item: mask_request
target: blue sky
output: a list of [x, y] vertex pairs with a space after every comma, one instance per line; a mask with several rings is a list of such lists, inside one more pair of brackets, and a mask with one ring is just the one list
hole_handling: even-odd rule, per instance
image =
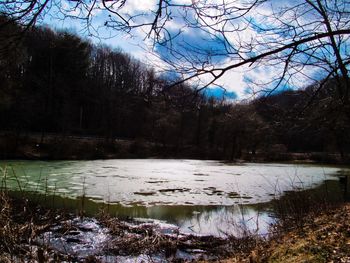
[[212, 88], [207, 88], [203, 90], [202, 91], [203, 94], [208, 97], [212, 97], [220, 100], [223, 99], [231, 100], [235, 100], [238, 98], [237, 94], [233, 91], [228, 91], [222, 88], [218, 87], [214, 87]]
[[[194, 29], [190, 29], [186, 34], [182, 34], [176, 37], [172, 39], [171, 43], [166, 41], [164, 44], [156, 44], [156, 45], [154, 50], [159, 54], [161, 58], [166, 59], [170, 59], [171, 45], [175, 45], [177, 50], [178, 51], [187, 56], [191, 57], [195, 60], [205, 60], [210, 54], [212, 63], [218, 63], [222, 62], [227, 58], [225, 54], [225, 41], [219, 36], [215, 36], [203, 33], [204, 32]], [[173, 35], [176, 36], [177, 32], [169, 32]]]

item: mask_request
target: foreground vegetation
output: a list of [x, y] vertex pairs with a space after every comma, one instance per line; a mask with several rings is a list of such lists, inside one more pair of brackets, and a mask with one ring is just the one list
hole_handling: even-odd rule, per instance
[[[96, 219], [86, 218], [81, 211], [77, 216], [62, 210], [53, 210], [42, 207], [23, 198], [13, 198], [3, 192], [0, 196], [1, 200], [0, 207], [1, 212], [0, 219], [0, 262], [20, 262], [24, 261], [35, 262], [59, 262], [63, 261], [74, 262], [105, 262], [105, 257], [114, 258], [115, 262], [122, 258], [146, 256], [150, 259], [160, 257], [170, 262], [181, 262], [189, 260], [207, 258], [217, 259], [229, 255], [234, 251], [238, 253], [247, 253], [256, 243], [254, 236], [247, 236], [240, 238], [231, 237], [227, 239], [210, 236], [197, 236], [180, 234], [176, 229], [170, 233], [163, 233], [150, 224], [136, 224], [111, 217], [102, 211], [96, 216], [97, 224], [103, 231], [95, 233], [90, 224]], [[94, 248], [94, 242], [83, 244], [83, 249], [78, 246], [85, 242], [81, 236], [87, 233], [93, 234], [92, 239], [99, 239], [102, 232], [106, 235], [104, 241]], [[178, 251], [185, 253], [185, 257], [178, 256]], [[54, 240], [59, 240], [58, 245]], [[82, 225], [84, 221], [89, 223]]]
[[[175, 230], [170, 233], [162, 233], [149, 224], [135, 224], [119, 220], [110, 216], [102, 211], [96, 217], [97, 221], [107, 238], [98, 248], [82, 255], [76, 251], [61, 247], [51, 241], [57, 239], [63, 244], [79, 244], [79, 235], [92, 231], [90, 224], [80, 226], [78, 222], [95, 222], [95, 219], [85, 218], [82, 211], [77, 214], [72, 214], [62, 210], [54, 210], [43, 207], [24, 198], [18, 198], [10, 197], [4, 190], [0, 195], [0, 262], [57, 262], [61, 261], [76, 262], [103, 262], [106, 256], [119, 260], [123, 257], [137, 257], [141, 255], [146, 255], [145, 261], [160, 257], [169, 262], [200, 261], [241, 262], [348, 262], [350, 253], [350, 205], [342, 203], [337, 205], [324, 203], [316, 205], [313, 201], [303, 202], [298, 205], [293, 201], [294, 206], [285, 207], [292, 199], [277, 201], [282, 203], [275, 204], [276, 212], [280, 219], [276, 225], [272, 225], [268, 236], [261, 236], [247, 232], [240, 238], [230, 237], [225, 239], [206, 236], [181, 235]], [[186, 257], [179, 257], [178, 250], [188, 253]], [[307, 198], [307, 192], [301, 192], [298, 198]], [[43, 238], [48, 235], [48, 239]]]

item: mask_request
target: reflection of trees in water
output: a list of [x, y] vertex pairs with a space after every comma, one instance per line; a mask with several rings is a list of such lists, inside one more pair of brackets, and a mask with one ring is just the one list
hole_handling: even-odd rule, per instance
[[345, 174], [339, 178], [339, 182], [342, 187], [344, 195], [343, 194], [344, 201], [350, 201], [350, 185], [349, 174]]

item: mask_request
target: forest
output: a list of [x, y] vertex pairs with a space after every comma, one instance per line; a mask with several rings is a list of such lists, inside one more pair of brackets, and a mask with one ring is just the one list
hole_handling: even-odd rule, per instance
[[[206, 93], [180, 81], [176, 86], [166, 74], [160, 74], [123, 51], [103, 45], [96, 45], [68, 31], [55, 31], [47, 27], [32, 27], [16, 38], [10, 37], [21, 31], [21, 25], [1, 17], [0, 40], [0, 123], [1, 127], [0, 154], [2, 158], [32, 158], [21, 147], [40, 147], [50, 153], [46, 158], [99, 158], [108, 156], [125, 158], [134, 157], [168, 157], [234, 160], [238, 159], [271, 161], [293, 159], [298, 152], [303, 158], [329, 162], [346, 161], [350, 150], [350, 132], [349, 111], [341, 102], [341, 90], [334, 79], [327, 79], [321, 90], [317, 84], [304, 87], [298, 87], [268, 94], [261, 93], [253, 99], [234, 101], [210, 97]], [[91, 148], [72, 141], [73, 136], [99, 142]], [[79, 147], [83, 147], [72, 157], [67, 153]]]

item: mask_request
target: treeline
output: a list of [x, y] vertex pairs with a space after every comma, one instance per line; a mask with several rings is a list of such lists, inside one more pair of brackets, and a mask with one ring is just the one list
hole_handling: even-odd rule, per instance
[[[349, 151], [350, 138], [349, 116], [342, 110], [333, 90], [335, 84], [330, 81], [322, 91], [315, 93], [318, 87], [309, 87], [305, 90], [289, 91], [243, 103], [231, 103], [210, 98], [184, 84], [173, 86], [168, 79], [156, 75], [153, 69], [148, 67], [119, 50], [112, 49], [106, 46], [97, 46], [68, 32], [57, 32], [45, 27], [37, 27], [23, 33], [21, 27], [1, 17], [0, 26], [0, 123], [6, 143], [0, 143], [2, 157], [12, 157], [11, 153], [16, 152], [21, 145], [26, 143], [23, 138], [32, 134], [40, 134], [40, 139], [36, 139], [36, 145], [45, 145], [50, 134], [59, 134], [61, 139], [51, 150], [68, 146], [62, 142], [71, 135], [84, 136], [95, 136], [104, 139], [98, 146], [108, 150], [109, 156], [126, 157], [169, 156], [169, 157], [222, 159], [259, 158], [274, 160], [288, 156], [288, 152], [337, 152], [344, 158]], [[122, 151], [115, 140], [120, 138], [135, 142], [120, 154], [112, 154]], [[91, 158], [105, 157], [99, 150], [99, 155], [90, 155]], [[14, 144], [9, 146], [9, 133], [14, 139]], [[64, 149], [56, 158], [65, 158]]]

